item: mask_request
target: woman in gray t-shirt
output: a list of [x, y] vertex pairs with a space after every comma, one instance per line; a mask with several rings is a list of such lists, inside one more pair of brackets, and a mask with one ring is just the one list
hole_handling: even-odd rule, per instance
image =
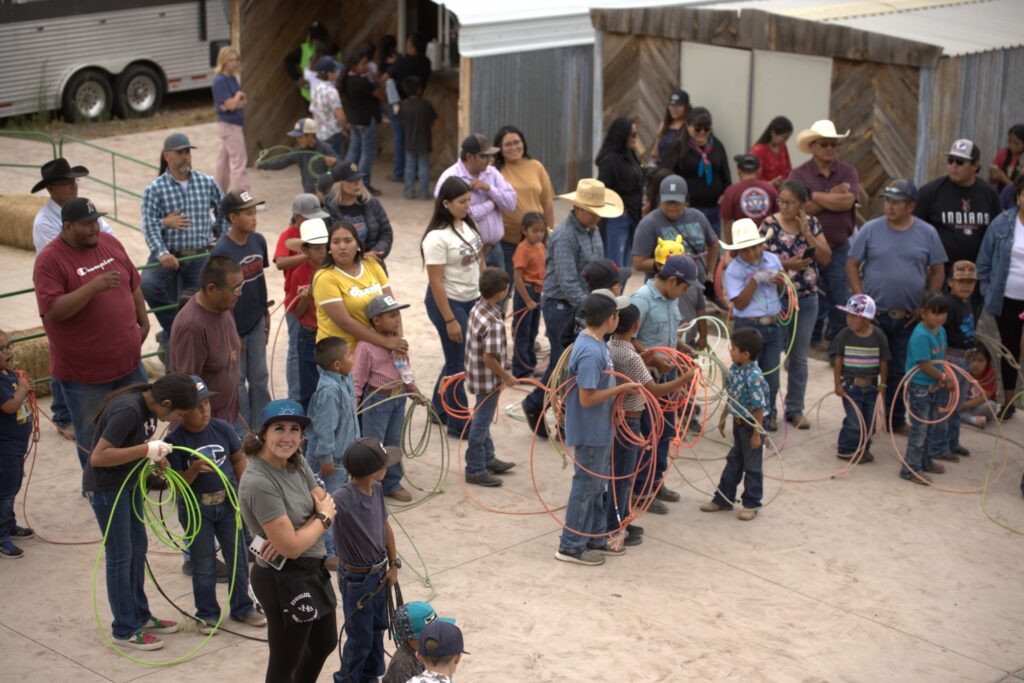
[[246, 525], [256, 538], [253, 543], [264, 542], [250, 574], [251, 585], [267, 616], [270, 653], [266, 680], [315, 681], [325, 661], [338, 643], [335, 615], [336, 599], [325, 563], [324, 533], [335, 517], [335, 503], [318, 484], [300, 451], [303, 430], [310, 422], [297, 402], [284, 399], [269, 403], [263, 411], [263, 422], [258, 434], [248, 434], [241, 447], [250, 460], [239, 484], [240, 511]]

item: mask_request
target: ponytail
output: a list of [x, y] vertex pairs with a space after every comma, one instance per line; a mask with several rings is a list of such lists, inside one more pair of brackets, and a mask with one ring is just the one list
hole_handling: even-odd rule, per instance
[[170, 373], [151, 383], [139, 383], [126, 386], [116, 390], [107, 395], [92, 418], [92, 423], [97, 424], [101, 416], [111, 403], [117, 398], [124, 395], [151, 391], [153, 399], [159, 403], [170, 401], [172, 410], [191, 410], [199, 406], [198, 391], [195, 383], [189, 375], [182, 373]]

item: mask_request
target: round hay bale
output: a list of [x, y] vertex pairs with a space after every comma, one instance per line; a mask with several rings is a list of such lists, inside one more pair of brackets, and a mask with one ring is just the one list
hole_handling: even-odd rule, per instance
[[[47, 337], [41, 337], [13, 344], [14, 366], [25, 371], [33, 379], [50, 376], [50, 357]], [[14, 331], [8, 333], [11, 340], [24, 336], [42, 332], [44, 328], [40, 327]], [[50, 382], [35, 383], [36, 395], [40, 397], [51, 395]]]
[[48, 198], [31, 195], [8, 195], [0, 197], [0, 244], [29, 251], [34, 251], [34, 245], [32, 237], [34, 218], [39, 211], [47, 202]]

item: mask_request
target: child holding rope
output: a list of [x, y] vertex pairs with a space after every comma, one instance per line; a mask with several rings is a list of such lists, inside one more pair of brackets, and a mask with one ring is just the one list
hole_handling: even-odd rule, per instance
[[528, 212], [522, 217], [521, 230], [523, 238], [517, 246], [512, 259], [514, 274], [515, 295], [513, 299], [514, 310], [517, 314], [514, 331], [514, 353], [512, 363], [512, 373], [516, 378], [531, 377], [536, 369], [537, 361], [534, 345], [538, 334], [541, 315], [540, 302], [546, 262], [546, 248], [544, 242], [547, 235], [546, 221], [542, 213]]
[[31, 410], [27, 398], [32, 389], [32, 385], [27, 375], [13, 368], [13, 351], [8, 335], [0, 330], [0, 559], [20, 559], [24, 553], [13, 541], [29, 539], [34, 535], [32, 529], [18, 526], [14, 510], [15, 499], [21, 487], [24, 471], [24, 462], [33, 428]]
[[952, 382], [940, 365], [933, 363], [944, 359], [947, 342], [944, 326], [949, 310], [948, 300], [944, 295], [936, 294], [926, 299], [922, 305], [922, 321], [916, 325], [909, 340], [904, 371], [908, 374], [914, 369], [918, 370], [910, 380], [907, 389], [910, 430], [904, 464], [899, 477], [924, 486], [932, 481], [925, 473], [942, 474], [945, 470], [943, 465], [933, 461], [929, 448], [929, 441], [933, 432], [931, 422], [935, 420], [938, 411], [937, 390], [950, 388]]

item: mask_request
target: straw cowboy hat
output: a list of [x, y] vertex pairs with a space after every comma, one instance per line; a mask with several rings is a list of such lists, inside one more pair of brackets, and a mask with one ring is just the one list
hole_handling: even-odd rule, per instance
[[849, 136], [850, 132], [849, 130], [842, 134], [838, 133], [833, 122], [829, 120], [818, 120], [808, 129], [802, 130], [797, 136], [796, 145], [799, 150], [804, 153], [811, 154], [810, 144], [817, 140], [824, 138], [838, 140], [843, 139]]
[[758, 227], [754, 221], [748, 218], [744, 218], [735, 221], [732, 226], [732, 244], [727, 244], [721, 241], [720, 242], [722, 248], [729, 251], [737, 251], [761, 244], [765, 242], [766, 238], [762, 236]]
[[615, 192], [607, 188], [601, 181], [594, 179], [580, 179], [575, 192], [557, 196], [560, 199], [564, 199], [571, 202], [576, 206], [593, 213], [603, 218], [613, 218], [621, 216], [624, 211], [624, 205], [620, 196]]

